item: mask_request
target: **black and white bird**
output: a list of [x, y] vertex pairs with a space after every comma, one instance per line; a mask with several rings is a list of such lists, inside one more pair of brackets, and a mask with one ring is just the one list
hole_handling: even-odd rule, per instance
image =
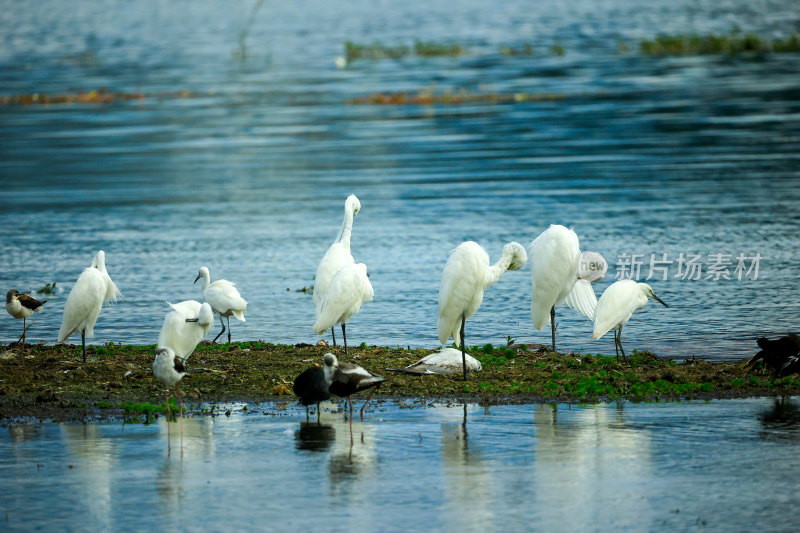
[[21, 337], [22, 347], [21, 351], [24, 355], [25, 339], [26, 332], [29, 326], [26, 326], [26, 318], [31, 316], [35, 312], [41, 312], [47, 300], [40, 301], [24, 293], [21, 293], [14, 289], [7, 291], [6, 308], [9, 314], [17, 319], [23, 319], [23, 331]]
[[317, 405], [317, 420], [319, 423], [320, 417], [320, 412], [319, 403], [326, 400], [330, 399], [331, 395], [329, 388], [330, 383], [326, 382], [324, 370], [317, 366], [313, 366], [303, 371], [294, 381], [293, 388], [294, 394], [299, 397], [300, 403], [306, 407], [307, 411], [307, 422], [309, 418], [309, 407], [312, 403]]
[[329, 384], [329, 392], [337, 396], [347, 398], [350, 406], [350, 419], [352, 420], [353, 409], [351, 395], [357, 392], [371, 388], [373, 389], [361, 409], [360, 415], [362, 420], [365, 407], [381, 384], [386, 380], [382, 377], [354, 364], [339, 362], [334, 354], [328, 352], [323, 356], [325, 381]]
[[800, 336], [790, 332], [788, 335], [775, 340], [770, 340], [764, 337], [758, 339], [757, 343], [761, 350], [754, 357], [747, 361], [747, 366], [754, 368], [757, 362], [763, 361], [765, 367], [769, 369], [776, 375], [788, 375], [800, 371]]
[[181, 439], [183, 430], [182, 426], [183, 410], [179, 382], [187, 372], [182, 359], [176, 355], [172, 348], [166, 347], [160, 347], [156, 349], [156, 356], [153, 365], [153, 373], [165, 386], [165, 397], [167, 413], [167, 426], [169, 434], [169, 422], [171, 415], [169, 404], [169, 388], [175, 386], [181, 417]]

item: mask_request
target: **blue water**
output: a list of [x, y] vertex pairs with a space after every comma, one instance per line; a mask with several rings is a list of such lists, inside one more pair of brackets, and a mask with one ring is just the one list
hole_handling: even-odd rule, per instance
[[306, 423], [303, 407], [265, 404], [224, 416], [185, 419], [182, 456], [177, 422], [172, 424], [169, 456], [164, 419], [155, 424], [33, 424], [8, 427], [0, 435], [0, 522], [7, 531], [58, 530], [178, 530], [189, 531], [261, 529], [348, 531], [531, 531], [684, 531], [688, 530], [733, 531], [794, 531], [800, 495], [796, 489], [800, 463], [796, 451], [800, 435], [800, 405], [797, 400], [752, 399], [662, 404], [536, 405], [519, 406], [439, 405], [410, 409], [387, 402], [353, 423], [352, 436], [347, 422], [332, 404], [324, 408], [320, 423]]
[[[317, 263], [339, 230], [345, 196], [357, 193], [363, 206], [354, 223], [352, 250], [356, 260], [368, 264], [376, 296], [348, 327], [350, 343], [436, 347], [437, 290], [448, 252], [465, 239], [477, 240], [496, 260], [504, 243], [513, 240], [526, 244], [553, 222], [573, 226], [585, 249], [601, 252], [612, 266], [606, 279], [595, 286], [599, 295], [614, 279], [621, 254], [643, 255], [642, 281], [648, 274], [651, 254], [675, 261], [680, 253], [700, 255], [703, 272], [700, 280], [677, 279], [677, 263], [650, 284], [671, 309], [648, 305], [624, 330], [627, 348], [649, 348], [664, 356], [730, 358], [752, 355], [755, 338], [796, 329], [800, 302], [794, 297], [800, 214], [800, 85], [798, 53], [750, 58], [709, 57], [645, 57], [636, 52], [639, 39], [662, 33], [752, 31], [770, 40], [799, 30], [800, 16], [795, 1], [626, 1], [456, 2], [266, 2], [254, 17], [243, 60], [238, 39], [255, 2], [153, 2], [36, 2], [21, 9], [16, 2], [0, 1], [0, 91], [3, 95], [97, 90], [147, 93], [145, 100], [100, 105], [0, 106], [0, 181], [3, 193], [0, 287], [34, 290], [53, 280], [60, 287], [28, 333], [28, 340], [54, 343], [68, 289], [99, 248], [106, 251], [109, 272], [126, 297], [100, 315], [93, 342], [155, 343], [168, 300], [200, 299], [199, 287], [191, 285], [200, 266], [209, 266], [212, 277], [234, 280], [249, 303], [246, 323], [233, 323], [233, 338], [281, 343], [315, 342], [311, 295], [295, 291], [312, 284]], [[550, 331], [534, 331], [529, 317], [530, 272], [509, 272], [486, 295], [482, 308], [467, 326], [467, 343], [548, 342]], [[563, 98], [554, 101], [426, 106], [351, 105], [351, 99], [379, 92], [430, 90], [482, 93], [555, 93]], [[356, 61], [341, 69], [334, 64], [348, 39], [359, 43], [410, 44], [416, 39], [459, 42], [469, 53], [456, 58]], [[591, 341], [591, 323], [565, 308], [559, 312], [560, 349], [609, 353], [614, 346], [610, 336]], [[762, 254], [758, 279], [735, 279], [736, 256]], [[713, 254], [728, 254], [730, 280], [705, 279]], [[0, 321], [0, 341], [16, 341], [22, 324], [6, 315]], [[508, 57], [498, 53], [502, 46], [520, 47], [531, 43], [533, 55]], [[564, 47], [563, 57], [548, 51], [556, 43]]]

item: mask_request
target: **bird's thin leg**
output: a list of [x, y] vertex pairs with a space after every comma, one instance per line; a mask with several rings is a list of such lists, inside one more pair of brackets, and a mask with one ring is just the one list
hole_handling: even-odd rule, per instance
[[467, 376], [467, 372], [465, 348], [465, 317], [466, 316], [462, 315], [461, 327], [460, 330], [461, 344], [462, 360], [463, 380], [467, 381], [468, 377]]
[[222, 329], [218, 335], [214, 338], [213, 342], [216, 343], [217, 339], [226, 331], [226, 328], [221, 315], [219, 315], [221, 326], [222, 324]]
[[348, 396], [348, 400], [350, 408], [350, 417], [351, 423], [352, 425], [353, 408], [351, 396]]
[[86, 363], [86, 356], [85, 337], [85, 331], [81, 331], [82, 345], [83, 363]]
[[555, 342], [556, 334], [555, 311], [554, 305], [550, 311], [551, 332], [552, 342], [552, 349], [555, 353], [556, 349], [556, 345]]
[[628, 361], [624, 351], [624, 349], [621, 342], [621, 331], [622, 329], [620, 327], [617, 337], [617, 341], [619, 345], [620, 353], [621, 351], [623, 359], [626, 363]]
[[345, 350], [345, 355], [348, 355], [348, 351], [346, 337], [345, 322], [341, 324], [343, 339]]
[[335, 331], [335, 326], [331, 328], [331, 332], [333, 341], [333, 346], [336, 346]]
[[181, 457], [183, 454], [183, 413], [182, 398], [179, 384], [180, 383], [176, 384], [176, 389], [179, 403], [180, 417], [180, 443]]
[[170, 430], [170, 414], [168, 394], [168, 389], [165, 389], [165, 403], [167, 411], [167, 417], [166, 421], [168, 433], [168, 457], [170, 452], [171, 447]]
[[364, 410], [366, 406], [369, 402], [378, 388], [379, 388], [379, 386], [375, 386], [372, 390], [366, 401], [364, 403], [362, 407], [360, 412], [360, 416], [361, 420], [363, 420]]
[[231, 338], [230, 321], [230, 317], [227, 317], [228, 327], [228, 344], [232, 343], [231, 342]]
[[307, 413], [307, 424], [309, 421], [309, 407], [310, 406], [306, 405]]
[[317, 406], [317, 419], [318, 425], [320, 422], [320, 404], [318, 401]]
[[21, 355], [21, 356], [25, 356], [24, 355], [26, 332], [27, 329], [25, 325], [26, 317], [23, 317], [23, 330], [21, 340], [22, 340]]
[[617, 330], [613, 330], [614, 336], [614, 341], [617, 363], [619, 360], [619, 352], [617, 336]]

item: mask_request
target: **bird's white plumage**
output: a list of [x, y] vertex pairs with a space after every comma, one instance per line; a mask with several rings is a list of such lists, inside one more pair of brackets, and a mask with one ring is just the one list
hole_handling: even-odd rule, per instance
[[609, 331], [619, 329], [625, 326], [635, 311], [641, 308], [647, 303], [648, 295], [652, 293], [651, 287], [645, 283], [639, 283], [629, 279], [616, 281], [604, 291], [597, 303], [594, 320], [594, 329], [592, 338], [597, 339]]
[[553, 307], [566, 301], [576, 282], [578, 273], [580, 252], [578, 237], [575, 232], [561, 225], [552, 225], [531, 242], [528, 252], [531, 257], [532, 293], [531, 308], [531, 316], [535, 329], [541, 329], [550, 323], [550, 312]]
[[564, 303], [570, 307], [576, 310], [591, 320], [594, 319], [597, 302], [597, 298], [590, 281], [578, 279], [565, 299]]
[[372, 300], [374, 296], [373, 288], [367, 275], [367, 268], [364, 263], [343, 265], [330, 281], [320, 306], [318, 316], [313, 328], [316, 333], [321, 334], [336, 324], [345, 323], [354, 315], [358, 313], [363, 303]]
[[93, 260], [90, 267], [84, 270], [71, 290], [66, 302], [61, 326], [58, 337], [58, 343], [63, 342], [74, 333], [84, 332], [86, 336], [93, 337], [93, 328], [99, 316], [103, 303], [116, 300], [121, 295], [117, 287], [111, 279], [106, 270], [104, 252], [99, 250]]
[[320, 309], [329, 284], [334, 276], [342, 266], [356, 263], [350, 251], [350, 240], [352, 229], [353, 219], [360, 209], [360, 202], [355, 195], [349, 195], [345, 201], [344, 216], [341, 229], [335, 241], [330, 245], [318, 266], [314, 280], [313, 302], [315, 309], [315, 318], [319, 317]]
[[160, 347], [156, 349], [156, 356], [153, 365], [153, 375], [168, 387], [174, 386], [185, 374], [185, 372], [178, 372], [175, 367], [175, 360], [176, 354], [170, 347]]
[[246, 322], [244, 314], [247, 307], [247, 302], [241, 296], [234, 283], [224, 279], [217, 280], [212, 283], [210, 281], [210, 273], [207, 267], [202, 266], [196, 279], [202, 279], [201, 291], [205, 302], [207, 302], [215, 313], [223, 317], [235, 316], [239, 321]]
[[7, 299], [6, 308], [8, 313], [13, 317], [19, 319], [27, 318], [33, 315], [34, 312], [41, 312], [43, 309], [43, 304], [33, 309], [24, 306], [20, 301], [18, 293], [14, 294], [17, 291], [9, 291], [9, 295], [7, 295]]
[[489, 266], [489, 256], [480, 245], [472, 241], [467, 241], [456, 247], [451, 253], [445, 265], [439, 291], [438, 338], [443, 345], [452, 336], [457, 345], [461, 343], [460, 332], [462, 318], [468, 319], [474, 315], [482, 303], [484, 291], [498, 280], [506, 270], [522, 268], [527, 260], [527, 254], [522, 246], [514, 242], [504, 245], [502, 257], [495, 265]]
[[189, 357], [211, 328], [214, 320], [211, 306], [207, 303], [202, 304], [192, 299], [175, 304], [169, 303], [171, 309], [166, 315], [158, 339], [157, 348], [170, 348], [178, 358], [184, 361]]
[[[426, 369], [427, 373], [436, 374], [451, 374], [461, 372], [463, 367], [462, 352], [458, 349], [447, 347], [438, 352], [432, 353], [406, 368], [411, 369]], [[468, 354], [464, 354], [468, 371], [478, 371], [482, 370], [482, 364], [476, 359]]]

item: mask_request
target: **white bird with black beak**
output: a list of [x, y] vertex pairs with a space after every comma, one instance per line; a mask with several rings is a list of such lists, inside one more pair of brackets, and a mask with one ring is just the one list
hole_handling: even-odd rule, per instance
[[21, 293], [14, 289], [10, 289], [7, 293], [6, 309], [11, 316], [17, 319], [23, 319], [23, 331], [21, 337], [22, 346], [21, 353], [24, 356], [26, 330], [31, 326], [26, 326], [26, 318], [32, 316], [34, 312], [41, 312], [47, 300], [40, 301], [24, 293]]
[[657, 301], [666, 307], [670, 307], [658, 297], [647, 283], [639, 283], [633, 280], [627, 279], [615, 282], [606, 289], [598, 301], [595, 312], [594, 323], [593, 339], [599, 338], [610, 330], [614, 330], [615, 340], [615, 348], [618, 360], [620, 351], [624, 360], [627, 360], [621, 342], [621, 332], [635, 311], [645, 306], [649, 298]]
[[204, 299], [211, 307], [214, 313], [219, 314], [222, 329], [218, 335], [214, 338], [213, 343], [227, 330], [225, 324], [222, 320], [223, 316], [227, 318], [228, 343], [231, 343], [230, 322], [230, 317], [233, 316], [242, 322], [246, 321], [244, 316], [247, 306], [247, 301], [241, 296], [234, 283], [224, 279], [217, 280], [212, 283], [210, 281], [210, 275], [208, 267], [202, 266], [194, 282], [202, 279], [201, 291]]
[[99, 316], [104, 302], [114, 301], [122, 295], [108, 274], [105, 264], [105, 251], [99, 250], [93, 259], [91, 265], [82, 272], [71, 290], [66, 302], [62, 323], [58, 337], [58, 343], [62, 343], [74, 333], [81, 333], [83, 362], [86, 363], [86, 353], [85, 340], [86, 336], [94, 337], [93, 328]]

